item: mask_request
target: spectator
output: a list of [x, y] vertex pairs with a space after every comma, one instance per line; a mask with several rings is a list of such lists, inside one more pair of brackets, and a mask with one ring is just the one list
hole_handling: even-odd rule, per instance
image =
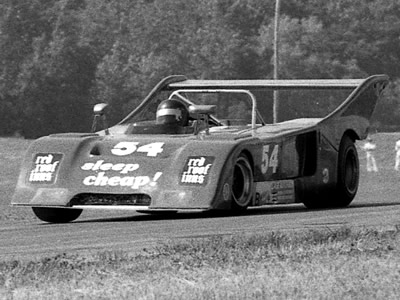
[[398, 140], [395, 145], [396, 156], [395, 159], [395, 170], [398, 171], [399, 171], [400, 165], [400, 140]]
[[377, 172], [378, 170], [375, 158], [374, 159], [373, 153], [376, 148], [376, 144], [374, 144], [371, 137], [369, 137], [368, 136], [367, 141], [364, 145], [363, 148], [366, 152], [367, 166], [367, 171], [370, 172]]

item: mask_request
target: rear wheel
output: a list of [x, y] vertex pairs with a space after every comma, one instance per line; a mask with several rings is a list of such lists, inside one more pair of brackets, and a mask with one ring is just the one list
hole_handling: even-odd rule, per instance
[[253, 179], [253, 172], [251, 166], [247, 157], [242, 153], [236, 160], [233, 172], [233, 178], [231, 195], [232, 203], [232, 209], [236, 211], [245, 210], [249, 205], [252, 199], [253, 195], [254, 184]]
[[343, 135], [339, 148], [337, 171], [337, 183], [334, 191], [328, 191], [318, 194], [309, 193], [303, 202], [306, 207], [312, 209], [321, 208], [344, 207], [348, 206], [352, 201], [357, 193], [359, 180], [359, 163], [357, 151], [353, 140], [347, 135]]
[[58, 208], [36, 207], [32, 207], [32, 209], [34, 213], [40, 220], [51, 223], [67, 223], [72, 221], [78, 218], [82, 212], [82, 210], [80, 209], [74, 209]]
[[338, 179], [336, 193], [336, 199], [332, 199], [332, 207], [344, 207], [349, 205], [352, 201], [357, 193], [359, 181], [359, 165], [358, 154], [355, 146], [353, 140], [348, 136], [346, 135], [342, 138], [339, 150], [338, 169]]

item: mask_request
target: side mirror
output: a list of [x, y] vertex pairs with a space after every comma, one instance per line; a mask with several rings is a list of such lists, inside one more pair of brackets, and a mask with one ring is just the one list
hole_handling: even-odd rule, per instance
[[97, 127], [98, 120], [99, 118], [101, 119], [103, 124], [103, 128], [105, 129], [105, 134], [108, 135], [109, 135], [109, 131], [106, 119], [106, 115], [105, 113], [108, 106], [108, 104], [104, 103], [99, 103], [94, 106], [93, 111], [94, 117], [92, 127], [92, 132], [95, 132]]

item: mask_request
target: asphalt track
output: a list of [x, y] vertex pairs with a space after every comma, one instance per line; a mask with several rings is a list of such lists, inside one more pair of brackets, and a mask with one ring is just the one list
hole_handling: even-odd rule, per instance
[[149, 215], [132, 212], [98, 212], [85, 212], [74, 222], [66, 224], [47, 224], [37, 219], [8, 223], [0, 223], [0, 234], [1, 238], [0, 259], [26, 259], [39, 258], [64, 253], [89, 252], [99, 250], [125, 250], [138, 253], [172, 239], [182, 239], [204, 237], [215, 235], [228, 235], [258, 233], [273, 231], [301, 230], [327, 228], [332, 229], [344, 226], [352, 228], [392, 228], [400, 226], [400, 200], [397, 196], [397, 190], [394, 186], [392, 190], [385, 189], [385, 193], [379, 190], [363, 188], [349, 207], [342, 209], [316, 210], [308, 210], [303, 205], [273, 206], [248, 210], [244, 215], [218, 215], [199, 213], [182, 213], [171, 215]]

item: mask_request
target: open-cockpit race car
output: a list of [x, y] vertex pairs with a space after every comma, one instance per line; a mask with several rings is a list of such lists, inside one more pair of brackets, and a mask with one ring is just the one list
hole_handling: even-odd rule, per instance
[[[108, 128], [106, 120], [107, 104], [97, 104], [94, 108], [93, 133], [53, 134], [33, 141], [24, 158], [12, 205], [31, 207], [38, 218], [44, 221], [57, 223], [73, 221], [86, 209], [118, 209], [154, 213], [178, 211], [219, 210], [241, 211], [250, 206], [302, 203], [309, 208], [344, 207], [350, 204], [357, 192], [359, 177], [359, 164], [355, 141], [367, 137], [371, 115], [388, 79], [386, 75], [375, 75], [365, 79], [315, 80], [190, 80], [181, 75], [168, 77], [159, 82], [138, 107], [119, 123]], [[287, 120], [271, 122], [270, 111], [278, 111]], [[279, 95], [279, 110], [272, 107], [273, 94]]]

